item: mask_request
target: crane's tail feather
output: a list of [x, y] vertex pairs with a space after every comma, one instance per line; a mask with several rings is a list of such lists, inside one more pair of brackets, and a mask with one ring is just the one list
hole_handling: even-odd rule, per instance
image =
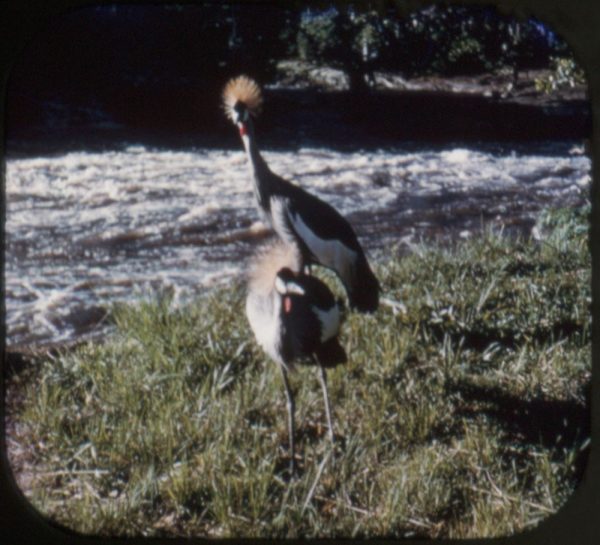
[[333, 337], [322, 344], [315, 350], [315, 354], [320, 365], [326, 368], [330, 368], [347, 362], [347, 356], [345, 351], [338, 341], [337, 337]]
[[246, 107], [251, 115], [256, 117], [261, 113], [263, 101], [262, 93], [260, 87], [257, 82], [246, 76], [242, 75], [235, 78], [230, 79], [225, 86], [222, 93], [223, 107], [227, 116], [231, 121], [235, 121], [234, 112], [234, 106], [239, 102], [243, 103]]
[[362, 312], [376, 312], [379, 302], [380, 284], [371, 269], [365, 257], [363, 257], [357, 264], [352, 285], [348, 291], [350, 307]]

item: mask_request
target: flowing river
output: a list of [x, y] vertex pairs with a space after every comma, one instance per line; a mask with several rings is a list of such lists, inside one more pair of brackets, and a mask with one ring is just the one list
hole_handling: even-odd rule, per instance
[[[5, 293], [7, 341], [10, 346], [63, 342], [105, 332], [104, 310], [117, 301], [133, 301], [167, 289], [173, 291], [175, 303], [186, 301], [210, 287], [229, 282], [243, 273], [247, 258], [266, 235], [255, 207], [246, 160], [242, 150], [191, 149], [178, 152], [133, 145], [107, 151], [84, 151], [33, 157], [11, 157], [6, 162]], [[339, 152], [321, 148], [302, 148], [291, 151], [263, 151], [273, 171], [297, 183], [332, 204], [349, 219], [371, 257], [394, 246], [402, 253], [421, 240], [452, 240], [474, 236], [487, 224], [503, 227], [507, 233], [530, 234], [540, 210], [547, 207], [575, 206], [585, 201], [590, 183], [590, 161], [579, 142], [468, 145], [448, 145], [444, 147], [411, 146]]]

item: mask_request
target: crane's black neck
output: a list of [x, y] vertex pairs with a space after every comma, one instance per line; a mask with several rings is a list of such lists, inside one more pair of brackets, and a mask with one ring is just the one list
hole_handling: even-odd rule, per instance
[[270, 183], [273, 175], [264, 159], [260, 153], [256, 142], [253, 124], [250, 119], [240, 127], [240, 134], [246, 151], [254, 181], [254, 191], [260, 208], [267, 214], [270, 212], [270, 207], [269, 198], [271, 191]]

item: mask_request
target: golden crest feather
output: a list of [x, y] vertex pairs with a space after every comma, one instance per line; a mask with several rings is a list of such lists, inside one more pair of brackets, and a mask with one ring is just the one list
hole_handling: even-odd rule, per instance
[[252, 79], [246, 76], [242, 75], [228, 81], [224, 88], [222, 95], [224, 109], [227, 116], [231, 121], [235, 121], [234, 111], [233, 108], [237, 102], [242, 102], [247, 108], [250, 114], [256, 117], [260, 114], [263, 101], [262, 93], [259, 85]]
[[268, 295], [274, 286], [275, 278], [277, 274], [282, 268], [286, 267], [297, 273], [301, 270], [301, 258], [296, 248], [279, 240], [275, 240], [268, 243], [261, 247], [253, 257], [249, 263], [248, 276], [248, 281], [254, 292], [264, 295]]

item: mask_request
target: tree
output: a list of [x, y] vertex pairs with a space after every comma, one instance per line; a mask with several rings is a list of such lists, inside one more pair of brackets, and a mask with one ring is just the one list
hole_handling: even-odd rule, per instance
[[560, 40], [536, 20], [518, 21], [511, 17], [499, 14], [493, 7], [435, 6], [400, 17], [393, 11], [376, 11], [345, 4], [339, 7], [317, 10], [305, 10], [302, 15], [297, 37], [298, 55], [302, 59], [338, 67], [347, 73], [352, 88], [360, 89], [373, 80], [372, 73], [375, 69], [399, 71], [407, 76], [429, 74], [453, 75], [488, 72], [503, 67], [511, 67], [516, 79], [519, 69], [531, 67], [548, 67], [550, 56], [563, 47]]
[[307, 10], [302, 14], [297, 37], [297, 49], [301, 59], [322, 64], [327, 64], [342, 69], [348, 76], [350, 89], [359, 92], [366, 91], [373, 82], [373, 67], [385, 42], [384, 22], [375, 11], [360, 11], [349, 5], [319, 11]]

